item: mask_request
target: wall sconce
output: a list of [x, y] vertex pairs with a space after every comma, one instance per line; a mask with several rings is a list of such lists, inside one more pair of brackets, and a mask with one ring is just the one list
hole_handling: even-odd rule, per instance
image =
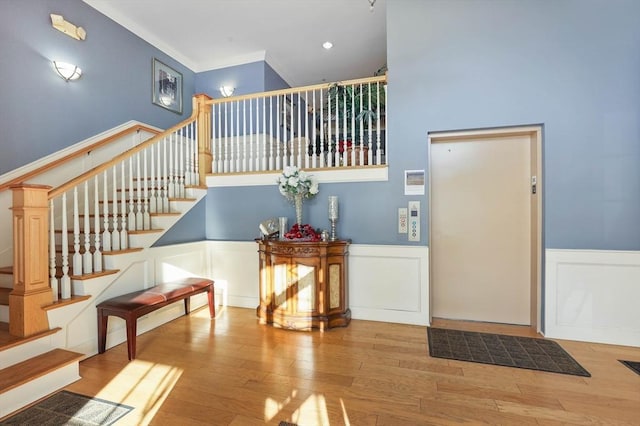
[[57, 61], [53, 61], [54, 67], [58, 75], [66, 81], [68, 82], [74, 80], [76, 80], [80, 78], [82, 74], [82, 70], [78, 66], [71, 64]]
[[219, 89], [223, 97], [228, 97], [232, 96], [235, 90], [236, 89], [230, 86], [221, 86], [220, 89]]

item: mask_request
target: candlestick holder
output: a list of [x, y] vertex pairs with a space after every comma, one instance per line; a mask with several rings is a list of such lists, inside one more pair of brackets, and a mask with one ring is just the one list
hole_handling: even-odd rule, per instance
[[330, 218], [331, 227], [330, 234], [330, 241], [335, 241], [338, 239], [336, 235], [336, 226], [337, 218]]

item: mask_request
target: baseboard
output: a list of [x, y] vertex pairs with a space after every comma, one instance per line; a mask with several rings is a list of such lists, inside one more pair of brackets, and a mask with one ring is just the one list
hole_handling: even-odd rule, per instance
[[637, 305], [640, 298], [640, 251], [612, 251], [547, 249], [546, 254], [545, 297], [545, 336], [553, 338], [633, 346], [640, 346], [640, 310]]

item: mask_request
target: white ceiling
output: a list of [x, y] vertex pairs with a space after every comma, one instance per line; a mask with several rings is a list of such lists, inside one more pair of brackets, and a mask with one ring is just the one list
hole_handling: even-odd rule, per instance
[[[104, 0], [83, 0], [88, 4], [194, 71], [199, 72], [252, 62], [264, 60], [293, 87], [370, 76], [386, 63], [386, 0], [375, 0], [374, 11], [370, 10], [369, 0]], [[322, 43], [329, 39], [335, 46], [329, 51], [322, 48]], [[92, 31], [87, 28], [89, 38]]]

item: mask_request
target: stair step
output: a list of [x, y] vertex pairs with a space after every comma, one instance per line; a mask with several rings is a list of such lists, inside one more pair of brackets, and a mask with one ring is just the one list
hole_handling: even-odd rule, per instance
[[38, 400], [59, 390], [80, 379], [79, 370], [79, 363], [86, 355], [62, 349], [54, 349], [0, 370], [0, 398], [3, 402], [0, 406], [0, 418], [3, 418]]
[[45, 375], [59, 368], [81, 360], [86, 356], [83, 354], [62, 349], [55, 349], [45, 353], [13, 365], [7, 368], [0, 370], [0, 395], [32, 380]]
[[4, 267], [0, 267], [0, 274], [12, 275], [13, 273], [13, 266], [8, 266]]
[[162, 232], [165, 230], [163, 229], [151, 229], [147, 230], [142, 230], [128, 231], [128, 234], [131, 235], [143, 234], [154, 233]]
[[50, 310], [73, 304], [82, 302], [91, 298], [91, 296], [88, 295], [84, 296], [72, 296], [68, 299], [60, 299], [56, 301], [51, 304], [43, 306], [42, 309], [46, 311]]
[[[100, 277], [107, 275], [115, 274], [119, 272], [119, 270], [104, 270], [100, 272], [96, 272], [88, 274], [74, 275], [71, 267], [69, 270], [70, 279], [74, 280], [85, 280]], [[56, 267], [56, 278], [61, 278], [63, 274], [62, 273], [62, 267]]]
[[[120, 250], [102, 251], [102, 255], [117, 255], [130, 253], [142, 251], [144, 248], [127, 248], [129, 249]], [[75, 253], [73, 245], [70, 245], [68, 249], [69, 256]], [[56, 253], [62, 253], [62, 246], [58, 245], [57, 244], [56, 248]], [[80, 248], [78, 253], [82, 254], [86, 252], [83, 244]], [[90, 247], [90, 252], [93, 253], [95, 252], [95, 246]]]
[[[53, 335], [61, 330], [59, 327], [39, 333], [34, 334], [26, 337], [20, 337], [14, 336], [9, 333], [9, 324], [5, 322], [0, 322], [0, 352], [13, 348], [20, 345], [40, 339], [47, 336]], [[2, 356], [5, 357], [4, 353]]]

